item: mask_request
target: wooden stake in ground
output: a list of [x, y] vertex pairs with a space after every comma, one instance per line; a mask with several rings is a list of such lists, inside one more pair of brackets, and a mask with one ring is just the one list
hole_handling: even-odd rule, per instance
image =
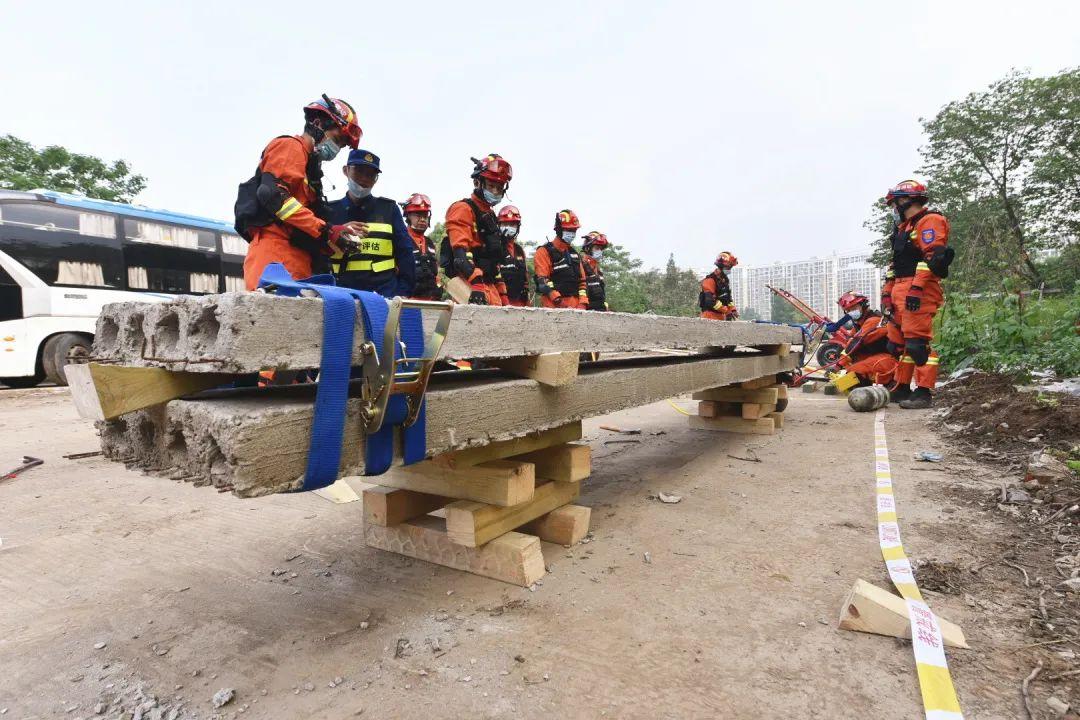
[[[855, 584], [842, 606], [839, 624], [840, 629], [911, 639], [910, 619], [905, 601], [900, 597], [860, 579]], [[937, 618], [943, 640], [946, 646], [965, 649], [969, 648], [962, 629], [958, 626], [938, 616]]]

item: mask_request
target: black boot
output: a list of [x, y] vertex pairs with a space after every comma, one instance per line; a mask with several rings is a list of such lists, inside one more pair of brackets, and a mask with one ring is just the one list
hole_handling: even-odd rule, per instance
[[907, 400], [912, 394], [910, 387], [910, 385], [904, 385], [900, 386], [895, 386], [890, 389], [890, 403], [899, 403]]
[[918, 387], [912, 392], [908, 398], [899, 403], [900, 407], [906, 409], [926, 409], [932, 407], [932, 394], [928, 388]]

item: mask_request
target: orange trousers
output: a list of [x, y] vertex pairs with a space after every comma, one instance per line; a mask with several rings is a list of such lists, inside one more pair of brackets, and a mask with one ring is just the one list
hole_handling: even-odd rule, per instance
[[562, 295], [560, 303], [557, 305], [549, 299], [549, 295], [541, 295], [541, 303], [543, 307], [558, 309], [585, 309], [587, 305], [587, 301], [585, 298], [571, 295]]
[[717, 320], [728, 320], [731, 309], [725, 307], [722, 311], [710, 310], [703, 310], [700, 315], [701, 318]]
[[853, 362], [845, 368], [848, 372], [857, 374], [862, 379], [867, 379], [877, 384], [886, 385], [892, 383], [898, 362], [894, 356], [886, 352], [880, 352], [863, 357]]
[[482, 283], [482, 289], [485, 294], [488, 305], [495, 306], [503, 306], [502, 297], [498, 289], [495, 285], [487, 283]]
[[522, 300], [509, 300], [508, 305], [516, 307], [528, 307], [532, 305], [529, 302]]
[[275, 233], [269, 233], [262, 230], [249, 245], [243, 266], [246, 289], [250, 291], [256, 289], [260, 277], [267, 265], [276, 262], [282, 263], [294, 279], [303, 279], [312, 276], [312, 259], [309, 253], [290, 243], [287, 238], [282, 237]]
[[927, 364], [920, 367], [903, 350], [906, 340], [914, 338], [926, 339], [929, 343], [933, 337], [933, 320], [937, 311], [944, 302], [940, 281], [933, 279], [929, 280], [924, 288], [920, 309], [914, 312], [907, 310], [905, 306], [907, 295], [914, 278], [902, 278], [895, 281], [891, 294], [894, 306], [893, 318], [888, 327], [888, 339], [898, 347], [902, 353], [894, 375], [895, 382], [900, 386], [909, 386], [913, 378], [917, 387], [931, 389], [935, 387], [938, 373], [939, 359], [931, 347]]

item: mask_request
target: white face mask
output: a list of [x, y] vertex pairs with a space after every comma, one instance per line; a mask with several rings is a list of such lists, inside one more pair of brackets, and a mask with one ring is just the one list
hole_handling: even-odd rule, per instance
[[486, 189], [482, 189], [482, 196], [486, 203], [492, 206], [499, 204], [502, 200], [504, 196], [502, 193], [498, 193], [492, 192]]
[[890, 207], [890, 215], [893, 222], [896, 225], [900, 224], [901, 220], [900, 214], [896, 207]]
[[314, 147], [314, 151], [322, 162], [326, 162], [332, 160], [337, 156], [341, 149], [331, 138], [326, 137]]
[[860, 308], [856, 308], [848, 312], [848, 314], [852, 320], [859, 320], [862, 316], [862, 311]]
[[516, 225], [508, 224], [500, 225], [500, 229], [504, 237], [512, 239], [515, 238], [518, 233], [518, 228]]
[[561, 234], [561, 239], [568, 244], [571, 244], [575, 238], [577, 232], [573, 231], [563, 231]]
[[594, 249], [591, 253], [592, 257], [597, 260], [602, 259], [603, 255], [603, 251], [600, 249]]
[[348, 192], [354, 197], [358, 199], [363, 199], [367, 197], [371, 194], [372, 189], [361, 185], [350, 178], [348, 178]]

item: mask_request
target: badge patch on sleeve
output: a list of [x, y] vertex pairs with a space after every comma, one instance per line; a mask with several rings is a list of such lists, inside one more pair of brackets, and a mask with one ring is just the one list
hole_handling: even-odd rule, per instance
[[933, 242], [935, 238], [935, 229], [926, 229], [922, 231], [921, 236], [922, 242], [925, 244], [929, 244]]

